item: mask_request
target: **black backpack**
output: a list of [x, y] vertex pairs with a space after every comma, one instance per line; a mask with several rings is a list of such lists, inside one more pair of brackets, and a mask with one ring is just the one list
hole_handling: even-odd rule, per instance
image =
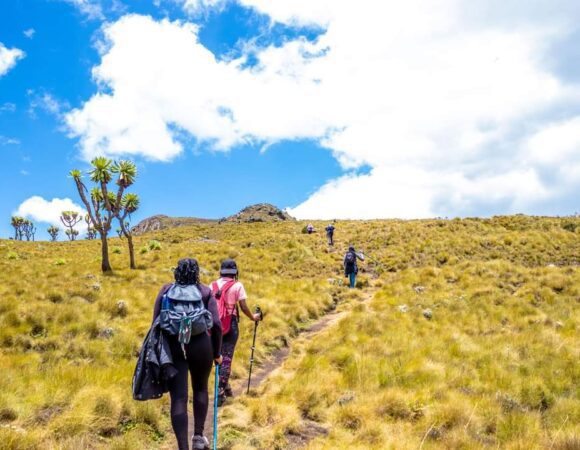
[[205, 300], [199, 287], [195, 285], [182, 286], [174, 283], [163, 296], [160, 314], [160, 325], [162, 330], [169, 334], [178, 336], [178, 341], [182, 344], [188, 344], [191, 337], [207, 332], [213, 326], [213, 320], [211, 312], [207, 310], [203, 300]]

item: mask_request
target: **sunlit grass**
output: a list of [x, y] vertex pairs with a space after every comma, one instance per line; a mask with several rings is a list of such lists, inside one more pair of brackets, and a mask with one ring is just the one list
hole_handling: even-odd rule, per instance
[[[136, 354], [151, 321], [153, 300], [161, 284], [172, 281], [171, 269], [179, 258], [193, 256], [199, 259], [205, 284], [216, 278], [222, 258], [235, 257], [252, 306], [259, 304], [267, 314], [259, 330], [256, 357], [259, 365], [272, 351], [283, 346], [340, 299], [339, 310], [351, 311], [341, 322], [314, 339], [294, 345], [293, 355], [255, 398], [244, 396], [223, 411], [222, 444], [234, 448], [285, 448], [292, 437], [308, 433], [313, 422], [328, 430], [328, 434], [314, 433], [310, 448], [471, 448], [498, 446], [505, 448], [574, 448], [578, 443], [580, 416], [578, 346], [580, 287], [578, 261], [580, 250], [578, 219], [542, 219], [517, 216], [487, 220], [339, 222], [335, 250], [328, 250], [323, 234], [302, 235], [303, 223], [209, 224], [163, 231], [136, 238], [138, 270], [128, 271], [125, 242], [111, 239], [113, 275], [100, 274], [99, 241], [85, 241], [52, 243], [0, 241], [0, 440], [5, 449], [87, 448], [152, 449], [172, 443], [167, 399], [139, 404], [130, 398], [130, 385]], [[374, 258], [361, 265], [361, 284], [366, 290], [348, 291], [342, 284], [342, 255], [350, 242]], [[246, 377], [252, 326], [243, 318], [233, 374], [234, 379]], [[370, 302], [360, 303], [371, 287], [377, 291]], [[433, 312], [431, 321], [422, 315], [427, 308]]]

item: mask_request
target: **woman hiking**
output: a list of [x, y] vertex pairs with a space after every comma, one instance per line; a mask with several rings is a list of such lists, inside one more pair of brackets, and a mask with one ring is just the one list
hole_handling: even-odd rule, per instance
[[233, 397], [233, 393], [229, 381], [234, 353], [239, 334], [239, 311], [238, 306], [250, 320], [256, 322], [262, 319], [261, 313], [252, 313], [246, 303], [247, 297], [243, 284], [238, 279], [238, 270], [236, 262], [232, 259], [227, 259], [221, 262], [220, 274], [220, 278], [211, 284], [212, 292], [217, 300], [223, 332], [222, 351], [223, 361], [220, 367], [218, 405], [222, 406], [227, 397]]
[[192, 448], [201, 450], [209, 447], [209, 442], [203, 434], [208, 408], [208, 380], [213, 363], [221, 364], [221, 350], [222, 330], [216, 301], [210, 289], [200, 283], [198, 261], [189, 258], [180, 260], [174, 271], [175, 282], [163, 286], [156, 299], [154, 308], [153, 321], [160, 316], [162, 330], [167, 339], [176, 372], [167, 382], [171, 401], [171, 422], [177, 441], [179, 450], [189, 450], [188, 419], [188, 377], [191, 377], [193, 395], [194, 433], [192, 437]]

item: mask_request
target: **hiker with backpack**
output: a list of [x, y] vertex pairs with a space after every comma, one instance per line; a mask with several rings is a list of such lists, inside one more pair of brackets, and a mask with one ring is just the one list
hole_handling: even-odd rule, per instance
[[353, 245], [351, 245], [345, 255], [343, 263], [345, 272], [345, 277], [349, 277], [349, 284], [350, 288], [354, 288], [356, 285], [356, 277], [358, 270], [357, 259], [364, 261], [364, 256], [361, 251], [361, 253], [357, 253]]
[[328, 242], [329, 247], [334, 245], [333, 235], [334, 235], [335, 228], [333, 224], [329, 224], [325, 229]]
[[232, 362], [239, 334], [239, 328], [238, 323], [240, 318], [239, 309], [252, 321], [257, 322], [262, 319], [261, 313], [252, 313], [247, 304], [247, 295], [244, 286], [238, 279], [239, 272], [236, 262], [232, 259], [226, 259], [221, 263], [220, 274], [220, 278], [212, 283], [211, 288], [213, 294], [216, 298], [223, 331], [222, 352], [223, 361], [220, 367], [220, 373], [218, 399], [218, 405], [220, 406], [226, 401], [226, 397], [233, 397], [233, 393], [229, 381]]
[[312, 234], [314, 231], [314, 226], [310, 223], [309, 223], [306, 228], [307, 234]]
[[191, 377], [193, 390], [194, 433], [191, 439], [193, 450], [209, 448], [209, 442], [203, 434], [208, 408], [208, 381], [213, 363], [221, 364], [222, 328], [216, 301], [210, 289], [200, 283], [198, 261], [188, 258], [180, 260], [174, 271], [175, 282], [162, 286], [155, 302], [153, 320], [160, 323], [162, 334], [167, 339], [173, 360], [173, 376], [169, 378], [167, 385], [171, 400], [171, 422], [177, 441], [179, 450], [189, 450], [188, 421], [188, 377]]

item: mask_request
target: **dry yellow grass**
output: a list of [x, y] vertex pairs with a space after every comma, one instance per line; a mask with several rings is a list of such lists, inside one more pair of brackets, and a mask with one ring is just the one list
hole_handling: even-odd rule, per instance
[[[209, 224], [164, 231], [137, 238], [139, 271], [126, 270], [126, 248], [112, 238], [114, 275], [99, 274], [99, 242], [36, 243], [0, 241], [0, 397], [0, 442], [9, 449], [56, 448], [82, 448], [153, 449], [171, 442], [167, 399], [143, 404], [131, 401], [130, 382], [139, 345], [149, 325], [153, 300], [160, 285], [171, 280], [171, 268], [180, 257], [197, 256], [204, 271], [203, 282], [210, 282], [217, 274], [221, 258], [236, 257], [253, 306], [258, 303], [268, 313], [259, 333], [258, 362], [287, 342], [340, 298], [349, 312], [340, 323], [310, 341], [296, 346], [288, 362], [264, 387], [259, 398], [242, 398], [224, 410], [221, 445], [234, 448], [286, 448], [303, 434], [310, 434], [309, 448], [473, 448], [498, 445], [505, 448], [574, 448], [578, 443], [580, 417], [578, 347], [580, 284], [578, 261], [580, 249], [578, 219], [529, 218], [516, 216], [486, 220], [340, 222], [337, 229], [337, 251], [328, 251], [322, 234], [302, 235], [302, 223], [254, 224]], [[342, 251], [351, 241], [381, 263], [367, 262], [361, 281], [366, 290], [377, 289], [372, 301], [361, 303], [365, 290], [348, 293], [340, 286]], [[252, 327], [245, 321], [234, 367], [234, 378], [245, 377]], [[327, 436], [311, 432], [314, 423], [329, 430]], [[434, 315], [430, 321], [422, 315], [428, 307]]]

